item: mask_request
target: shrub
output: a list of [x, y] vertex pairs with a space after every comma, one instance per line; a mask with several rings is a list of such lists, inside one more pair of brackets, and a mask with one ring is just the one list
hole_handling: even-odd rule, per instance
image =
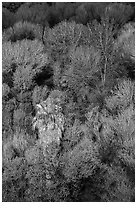
[[64, 9], [63, 7], [63, 13], [64, 11], [63, 15], [64, 19], [68, 20], [73, 16], [75, 15], [75, 9], [77, 8], [77, 4], [71, 3], [72, 2], [67, 2], [65, 5]]
[[3, 83], [2, 86], [2, 95], [3, 99], [6, 98], [8, 98], [8, 94], [10, 93], [10, 87], [5, 83]]
[[84, 3], [84, 6], [87, 12], [88, 16], [87, 22], [89, 22], [87, 23], [91, 22], [96, 19], [98, 21], [100, 21], [101, 17], [104, 15], [105, 9], [108, 3], [100, 2], [87, 2], [89, 3]]
[[[89, 105], [89, 104], [94, 102], [96, 103], [100, 103], [101, 105], [101, 96], [102, 94], [102, 99], [106, 93], [101, 90], [102, 91], [98, 90], [101, 89], [101, 84], [100, 67], [100, 60], [101, 56], [99, 51], [97, 51], [97, 49], [92, 46], [80, 46], [75, 48], [75, 49], [71, 48], [69, 54], [70, 61], [69, 65], [68, 65], [64, 67], [64, 71], [61, 71], [60, 75], [60, 78], [58, 78], [55, 75], [56, 82], [56, 84], [58, 79], [58, 83], [63, 90], [71, 91], [73, 96], [73, 98], [77, 104], [81, 113], [81, 114], [85, 112], [85, 110]], [[56, 69], [60, 70], [61, 68], [58, 66]]]
[[47, 48], [51, 54], [51, 55], [55, 60], [59, 59], [63, 59], [68, 52], [68, 51], [71, 45], [76, 46], [79, 44], [83, 44], [87, 42], [88, 41], [87, 36], [88, 38], [88, 32], [86, 28], [86, 27], [81, 24], [77, 24], [74, 22], [69, 22], [63, 21], [57, 25], [52, 29], [50, 29], [48, 33], [45, 35], [45, 39], [44, 39], [47, 46]]
[[81, 46], [74, 49], [72, 49], [69, 54], [70, 56], [70, 65], [64, 74], [68, 79], [68, 86], [71, 86], [77, 93], [80, 88], [80, 86], [83, 87], [81, 86], [91, 85], [93, 82], [93, 88], [95, 84], [97, 79], [96, 76], [98, 73], [98, 65], [100, 58], [100, 53], [98, 53], [94, 47], [89, 47]]
[[134, 6], [133, 8], [131, 5], [129, 5], [122, 3], [119, 2], [115, 3], [111, 3], [107, 6], [106, 10], [107, 8], [107, 12], [110, 18], [114, 20], [115, 24], [120, 27], [132, 19], [133, 19], [133, 17], [135, 14]]
[[37, 104], [41, 102], [46, 100], [49, 92], [48, 87], [45, 85], [44, 87], [36, 86], [34, 87], [32, 97], [33, 103], [34, 108], [36, 105]]
[[116, 49], [118, 49], [122, 56], [123, 57], [127, 58], [126, 59], [130, 58], [132, 62], [133, 61], [135, 60], [135, 27], [134, 23], [128, 23], [124, 25], [121, 29], [118, 35], [116, 42]]
[[[128, 100], [128, 99], [127, 95], [125, 100], [124, 98], [124, 102], [118, 98], [120, 102], [118, 103], [124, 105], [124, 106], [117, 107], [117, 111], [115, 110], [117, 112], [112, 112], [106, 109], [99, 111], [98, 107], [93, 108], [91, 111], [86, 114], [87, 120], [86, 125], [87, 123], [88, 128], [91, 129], [94, 134], [95, 134], [96, 140], [99, 146], [99, 153], [102, 163], [109, 164], [113, 164], [128, 168], [131, 171], [135, 170], [134, 169], [134, 137], [135, 121], [134, 117], [135, 113], [134, 112], [134, 108], [133, 99]], [[129, 94], [130, 98], [133, 94]], [[129, 89], [131, 88], [128, 84]], [[113, 105], [115, 104], [114, 102]]]
[[2, 106], [2, 129], [3, 137], [8, 137], [10, 139], [12, 137], [13, 133], [13, 111], [15, 107], [15, 101], [14, 99], [10, 99], [10, 100], [5, 103], [4, 101], [4, 104]]
[[97, 147], [92, 141], [86, 138], [85, 138], [77, 144], [74, 148], [74, 149], [69, 151], [66, 156], [66, 161], [67, 161], [64, 169], [63, 172], [65, 176], [68, 181], [75, 181], [79, 179], [86, 178], [90, 176], [92, 177], [92, 175], [99, 164], [100, 162], [97, 157], [98, 154]]
[[26, 115], [26, 114], [23, 110], [19, 109], [15, 110], [14, 111], [14, 116], [13, 114], [14, 121], [14, 125], [15, 129], [22, 129], [26, 126], [24, 126], [24, 122]]
[[14, 160], [14, 154], [15, 156], [14, 149], [13, 148], [11, 139], [8, 138], [8, 143], [6, 140], [6, 143], [3, 139], [2, 150], [2, 158], [3, 168], [8, 165], [9, 165], [9, 164], [12, 160], [13, 158]]
[[11, 163], [10, 162], [7, 168], [6, 167], [3, 173], [3, 181], [2, 183], [3, 187], [2, 198], [3, 202], [12, 202], [10, 201], [17, 202], [15, 201], [20, 202], [24, 201], [24, 199], [25, 191], [27, 187], [27, 182], [25, 178], [25, 176], [27, 168], [26, 163], [24, 158], [20, 158], [16, 157]]
[[115, 113], [120, 112], [124, 110], [126, 108], [131, 104], [134, 102], [134, 83], [129, 80], [124, 80], [120, 82], [115, 88], [116, 89], [112, 91], [112, 96], [106, 98], [106, 105], [108, 109]]
[[33, 117], [32, 114], [34, 111], [34, 110], [31, 103], [21, 103], [18, 105], [18, 109], [14, 110], [13, 117], [14, 122], [13, 123], [14, 127], [14, 131], [19, 130], [17, 131], [23, 130], [29, 134], [31, 135], [33, 131], [32, 130], [32, 121]]
[[[23, 110], [25, 110], [26, 113], [26, 109], [29, 110], [33, 109], [32, 108], [32, 103], [31, 105], [32, 99], [32, 92], [30, 91], [20, 91], [19, 93], [18, 91], [16, 97], [19, 103], [20, 103], [19, 106], [21, 106]], [[29, 112], [31, 112], [30, 110]]]
[[44, 26], [48, 24], [47, 22], [47, 18], [49, 14], [48, 7], [46, 3], [26, 3], [22, 5], [21, 5], [19, 9], [17, 10], [16, 15], [16, 22], [22, 21], [26, 21], [36, 24], [40, 24]]
[[99, 112], [99, 110], [97, 107], [92, 109], [87, 115], [87, 121], [86, 123], [88, 127], [95, 135], [98, 148], [98, 159], [100, 159], [101, 163], [98, 167], [97, 174], [95, 174], [92, 181], [93, 185], [92, 187], [95, 191], [95, 194], [99, 195], [100, 199], [105, 202], [112, 201], [129, 201], [134, 200], [134, 187], [135, 165], [134, 163], [135, 159], [135, 146], [134, 131], [135, 127], [134, 120], [134, 107], [132, 99], [127, 105], [117, 111], [117, 114], [114, 114], [104, 109]]
[[124, 110], [123, 111], [121, 114], [119, 113], [117, 118], [114, 121], [114, 130], [117, 135], [119, 139], [119, 143], [121, 146], [118, 152], [118, 158], [120, 159], [121, 163], [125, 165], [131, 172], [132, 177], [133, 175], [133, 174], [135, 166], [135, 111], [133, 106], [132, 104]]
[[34, 145], [36, 146], [30, 147], [27, 149], [26, 150], [24, 155], [26, 160], [29, 165], [35, 165], [39, 163], [40, 161], [41, 159], [42, 161], [42, 151], [38, 145]]
[[14, 149], [16, 149], [16, 150], [19, 154], [23, 156], [24, 152], [26, 149], [28, 145], [27, 136], [28, 138], [27, 134], [24, 133], [26, 132], [20, 131], [15, 131], [13, 138], [13, 141], [12, 141]]
[[[66, 128], [63, 139], [63, 147], [65, 151], [69, 151], [69, 150], [74, 148], [80, 141], [84, 136], [84, 134], [82, 130], [81, 129], [80, 125], [81, 125], [80, 121], [76, 119], [74, 122], [75, 123], [71, 126]], [[68, 125], [67, 123], [66, 126]]]
[[133, 201], [134, 197], [134, 188], [133, 188], [131, 183], [126, 174], [125, 169], [124, 171], [121, 167], [117, 167], [113, 165], [112, 166], [108, 166], [104, 165], [106, 166], [102, 166], [100, 172], [97, 173], [99, 174], [95, 176], [92, 182], [93, 182], [93, 184], [92, 188], [97, 190], [96, 191], [95, 193], [100, 199], [100, 201], [105, 202], [129, 202]]
[[19, 22], [15, 24], [14, 25], [14, 26], [7, 29], [3, 34], [3, 41], [7, 41], [16, 42], [16, 41], [25, 39], [32, 40], [39, 39], [37, 40], [42, 40], [42, 27], [39, 25], [35, 25], [31, 23], [27, 22]]
[[2, 4], [3, 8], [7, 8], [10, 12], [15, 13], [18, 8], [23, 4], [25, 3], [21, 2], [2, 2]]
[[4, 43], [3, 46], [3, 74], [11, 74], [12, 76], [14, 87], [18, 90], [27, 90], [34, 85], [34, 77], [39, 73], [46, 69], [48, 62], [48, 57], [46, 53], [44, 53], [44, 47], [42, 43], [37, 40], [32, 41], [24, 40], [13, 44], [10, 42]]
[[[47, 183], [46, 174], [47, 170], [45, 164], [44, 166], [44, 162], [40, 163], [37, 163], [33, 165], [30, 165], [28, 169], [27, 173], [25, 177], [28, 181], [28, 187], [25, 192], [25, 197], [26, 201], [31, 202], [39, 201], [37, 202], [44, 201], [48, 201], [47, 196]], [[34, 158], [34, 155], [33, 156]]]

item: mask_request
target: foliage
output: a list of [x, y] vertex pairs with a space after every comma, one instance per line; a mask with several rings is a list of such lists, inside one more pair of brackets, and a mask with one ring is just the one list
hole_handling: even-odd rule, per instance
[[24, 154], [25, 156], [25, 158], [28, 164], [31, 165], [39, 164], [40, 160], [42, 160], [42, 155], [43, 157], [42, 153], [42, 149], [41, 151], [40, 145], [36, 144], [35, 146], [31, 147], [30, 147], [27, 149], [26, 150]]
[[114, 114], [117, 110], [117, 112], [121, 112], [122, 111], [126, 108], [131, 104], [132, 104], [134, 100], [134, 96], [135, 90], [134, 83], [129, 80], [123, 80], [125, 81], [120, 81], [122, 82], [118, 84], [112, 92], [112, 95], [111, 96], [106, 98], [106, 105], [109, 110], [114, 111]]
[[3, 83], [2, 86], [2, 96], [4, 100], [5, 96], [7, 99], [9, 92], [10, 94], [10, 87], [5, 83]]
[[2, 8], [2, 29], [5, 29], [11, 26], [15, 23], [15, 15], [8, 10], [7, 8]]
[[[65, 4], [65, 6], [62, 10], [63, 13], [64, 11], [63, 15], [64, 19], [68, 20], [73, 16], [75, 15], [76, 9], [78, 4], [70, 3], [72, 2], [67, 2], [67, 4]], [[80, 23], [82, 23], [81, 21]], [[57, 3], [56, 4], [57, 6]]]
[[[55, 2], [39, 3], [32, 2], [26, 3], [10, 3], [3, 3], [3, 28], [8, 30], [3, 30], [2, 69], [2, 171], [3, 182], [2, 197], [4, 202], [104, 202], [135, 202], [135, 81], [135, 50], [134, 3], [98, 3], [92, 2], [84, 3], [80, 2], [66, 3]], [[7, 11], [17, 12], [12, 15]], [[8, 19], [12, 16], [16, 17], [16, 25], [15, 18]], [[48, 23], [50, 27], [45, 27]]]
[[98, 2], [89, 2], [84, 5], [88, 14], [88, 21], [87, 23], [91, 22], [96, 19], [98, 21], [100, 21], [101, 18], [104, 14], [106, 6], [110, 3]]
[[101, 82], [103, 89], [106, 85], [106, 87], [112, 87], [117, 78], [121, 78], [122, 75], [123, 77], [123, 73], [126, 77], [126, 71], [123, 66], [120, 66], [120, 62], [118, 53], [116, 49], [114, 49], [114, 44], [115, 42], [114, 37], [116, 30], [115, 26], [113, 22], [109, 17], [107, 14], [107, 12], [106, 10], [105, 16], [101, 18], [101, 23], [99, 23], [96, 21], [93, 22], [91, 28], [91, 32], [93, 43], [94, 46], [99, 50], [101, 54], [99, 68], [100, 68]]
[[77, 119], [76, 118], [73, 124], [74, 125], [69, 125], [67, 121], [66, 128], [66, 129], [64, 133], [63, 143], [63, 147], [65, 151], [69, 151], [69, 150], [74, 148], [76, 144], [77, 145], [83, 137], [84, 136], [84, 132], [81, 129], [81, 124], [79, 120]]
[[129, 24], [125, 24], [120, 31], [116, 42], [116, 49], [119, 49], [123, 56], [123, 57], [125, 56], [126, 58], [130, 57], [134, 62], [135, 58], [135, 27], [134, 23], [127, 23]]
[[[109, 164], [114, 162], [115, 163], [119, 165], [130, 166], [129, 169], [133, 171], [134, 167], [134, 138], [135, 120], [134, 105], [132, 96], [134, 92], [134, 88], [133, 83], [132, 85], [130, 81], [125, 81], [118, 86], [120, 87], [124, 87], [121, 85], [127, 85], [128, 89], [127, 88], [125, 89], [126, 93], [128, 93], [125, 98], [121, 98], [125, 96], [121, 94], [115, 95], [118, 93], [117, 92], [108, 99], [111, 99], [111, 103], [108, 104], [114, 104], [115, 110], [109, 109], [108, 110], [108, 106], [100, 112], [98, 107], [93, 108], [90, 112], [88, 112], [86, 116], [87, 118], [87, 122], [86, 122], [88, 126], [92, 131], [95, 134], [96, 140], [100, 146], [100, 150], [99, 150], [102, 162], [105, 163]], [[106, 99], [107, 103], [110, 100]], [[116, 101], [115, 103], [115, 99], [117, 99]]]
[[119, 139], [119, 144], [121, 144], [121, 147], [118, 153], [118, 156], [121, 161], [124, 165], [128, 166], [129, 169], [133, 170], [135, 167], [135, 152], [134, 154], [135, 146], [135, 126], [135, 114], [133, 105], [132, 104], [124, 110], [123, 111], [121, 114], [119, 113], [117, 118], [114, 121], [114, 130], [117, 135], [118, 135]]
[[46, 69], [46, 67], [48, 63], [48, 57], [46, 53], [44, 53], [44, 47], [42, 43], [37, 40], [32, 41], [26, 40], [22, 40], [24, 41], [18, 41], [17, 43], [13, 44], [9, 42], [3, 44], [3, 73], [7, 74], [11, 72], [13, 72], [13, 77], [14, 87], [21, 90], [25, 90], [30, 88], [34, 82], [34, 77], [44, 69]]
[[69, 22], [63, 21], [57, 25], [52, 29], [50, 29], [48, 33], [45, 36], [45, 42], [47, 46], [47, 48], [50, 52], [53, 58], [54, 59], [56, 60], [65, 57], [64, 55], [66, 55], [71, 45], [76, 46], [79, 44], [83, 44], [86, 43], [88, 35], [86, 27], [81, 24], [77, 24], [74, 22]]
[[16, 131], [16, 130], [20, 132], [20, 130], [22, 130], [29, 134], [30, 135], [32, 135], [32, 129], [31, 125], [32, 126], [31, 122], [33, 118], [32, 113], [32, 111], [34, 111], [32, 104], [28, 102], [29, 103], [24, 102], [20, 102], [17, 109], [14, 109], [13, 116], [13, 123], [14, 131]]
[[7, 143], [6, 139], [4, 142], [3, 140], [2, 149], [2, 161], [3, 169], [6, 165], [10, 165], [9, 164], [12, 160], [14, 157], [14, 150], [12, 144], [11, 139], [8, 138], [9, 141]]
[[107, 12], [110, 18], [113, 19], [114, 19], [115, 24], [120, 27], [132, 19], [134, 15], [134, 11], [135, 12], [133, 7], [130, 5], [125, 4], [121, 3], [116, 3], [115, 2], [111, 3], [110, 5], [108, 5], [106, 9], [107, 9]]
[[84, 4], [79, 5], [76, 9], [76, 22], [84, 24], [86, 24], [86, 23], [88, 20], [88, 12], [86, 8], [86, 5]]
[[134, 193], [134, 189], [131, 184], [128, 178], [127, 177], [126, 173], [121, 167], [113, 166], [108, 166], [104, 165], [101, 169], [98, 174], [98, 177], [95, 177], [92, 182], [94, 183], [92, 187], [92, 188], [96, 189], [97, 195], [103, 203], [104, 202], [114, 202], [112, 201], [119, 202], [124, 202], [128, 201], [129, 202], [133, 201]]
[[42, 27], [39, 26], [41, 25], [35, 25], [31, 23], [27, 22], [19, 22], [15, 24], [13, 25], [15, 26], [8, 28], [8, 29], [4, 31], [3, 36], [3, 41], [8, 41], [15, 42], [19, 40], [27, 39], [30, 40], [34, 40], [36, 39], [41, 40], [42, 38]]
[[10, 201], [17, 202], [15, 201], [22, 202], [24, 199], [24, 194], [25, 190], [27, 187], [27, 181], [25, 180], [25, 176], [27, 168], [24, 158], [15, 158], [10, 164], [9, 162], [8, 168], [5, 168], [3, 175], [3, 181], [2, 183], [4, 191], [3, 192], [2, 196], [2, 200], [6, 202], [12, 202]]
[[2, 2], [3, 9], [4, 8], [6, 8], [11, 12], [15, 13], [18, 8], [23, 4], [25, 3], [21, 2]]
[[92, 186], [101, 196], [100, 200], [106, 202], [111, 201], [124, 201], [126, 200], [131, 201], [134, 197], [134, 185], [135, 167], [134, 160], [135, 162], [135, 157], [134, 153], [135, 149], [134, 130], [135, 128], [134, 109], [133, 102], [131, 100], [130, 103], [122, 109], [118, 111], [117, 115], [113, 114], [105, 109], [103, 109], [100, 113], [98, 107], [93, 108], [87, 115], [87, 125], [94, 135], [94, 139], [98, 145], [98, 156], [97, 158], [101, 160], [101, 165], [99, 165], [99, 172], [94, 177], [92, 182], [96, 184]]
[[33, 104], [34, 108], [36, 105], [37, 103], [38, 105], [41, 101], [45, 101], [49, 92], [48, 87], [45, 85], [44, 87], [36, 86], [34, 87], [32, 96]]
[[17, 11], [16, 14], [16, 20], [17, 22], [22, 21], [26, 21], [36, 24], [40, 24], [44, 26], [48, 25], [47, 21], [47, 17], [49, 13], [48, 11], [48, 7], [47, 4], [43, 3], [42, 4], [40, 3], [36, 4], [38, 3], [26, 3], [22, 5], [21, 5]]
[[12, 136], [13, 134], [13, 113], [15, 106], [15, 101], [14, 99], [10, 99], [9, 101], [3, 104], [2, 109], [2, 126], [3, 140], [6, 136], [6, 139], [8, 136], [9, 140]]
[[14, 126], [17, 130], [19, 127], [21, 130], [24, 126], [24, 122], [26, 115], [24, 111], [20, 109], [16, 109], [18, 110], [14, 110], [14, 117], [13, 115], [14, 119]]
[[95, 172], [94, 171], [99, 164], [100, 162], [97, 157], [98, 154], [96, 145], [94, 144], [93, 143], [93, 142], [86, 138], [85, 138], [79, 142], [74, 149], [69, 152], [68, 153], [66, 157], [66, 164], [63, 172], [64, 172], [65, 177], [70, 181], [71, 179], [72, 181], [75, 180], [85, 178], [89, 177], [87, 176], [93, 176], [91, 175]]
[[46, 169], [44, 165], [42, 164], [37, 164], [39, 165], [34, 165], [30, 166], [26, 175], [26, 179], [28, 179], [28, 183], [29, 187], [30, 188], [26, 189], [25, 194], [26, 201], [32, 202], [36, 201], [38, 202], [42, 200], [43, 196], [45, 197], [45, 202], [46, 200], [46, 193], [47, 195], [46, 190], [47, 192], [46, 183]]
[[24, 133], [26, 132], [20, 131], [21, 132], [17, 131], [14, 133], [13, 139], [12, 143], [13, 141], [13, 146], [16, 150], [16, 152], [17, 150], [19, 154], [23, 155], [26, 148], [27, 148], [28, 144], [27, 137], [29, 136], [26, 134]]
[[93, 86], [97, 79], [95, 77], [97, 74], [99, 70], [98, 69], [98, 64], [100, 59], [100, 55], [96, 50], [94, 47], [88, 47], [81, 46], [74, 49], [70, 50], [70, 66], [68, 66], [68, 68], [64, 73], [66, 76], [68, 83], [69, 88], [71, 86], [77, 92], [83, 85], [84, 87], [87, 85], [92, 84], [92, 80], [93, 82]]

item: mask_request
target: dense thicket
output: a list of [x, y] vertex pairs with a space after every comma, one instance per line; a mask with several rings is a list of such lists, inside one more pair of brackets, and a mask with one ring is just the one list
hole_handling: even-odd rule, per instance
[[28, 3], [4, 2], [2, 13], [2, 27], [3, 31], [2, 40], [2, 151], [2, 198], [4, 202], [91, 202], [95, 201], [102, 202], [135, 202], [135, 21], [135, 3], [68, 3], [51, 2], [43, 3]]

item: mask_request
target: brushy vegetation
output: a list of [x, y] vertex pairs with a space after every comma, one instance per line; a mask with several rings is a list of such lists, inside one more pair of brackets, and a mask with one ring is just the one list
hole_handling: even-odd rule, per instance
[[131, 202], [135, 201], [135, 21], [135, 3], [95, 3], [91, 2], [85, 3], [61, 3], [57, 2], [29, 3], [4, 2], [2, 13], [2, 27], [3, 31], [2, 42], [2, 145], [2, 202]]

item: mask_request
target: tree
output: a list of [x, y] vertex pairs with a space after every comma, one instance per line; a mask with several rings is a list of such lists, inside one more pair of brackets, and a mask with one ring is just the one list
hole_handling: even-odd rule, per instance
[[94, 21], [92, 25], [92, 29], [88, 28], [90, 29], [93, 42], [93, 44], [100, 53], [101, 54], [99, 68], [100, 66], [100, 72], [101, 82], [103, 90], [107, 87], [111, 88], [114, 84], [115, 81], [116, 83], [116, 78], [124, 77], [123, 76], [123, 72], [126, 77], [126, 71], [123, 66], [120, 66], [120, 62], [117, 50], [115, 49], [114, 48], [114, 42], [115, 44], [114, 36], [116, 31], [115, 27], [113, 23], [107, 14], [107, 9], [104, 16], [104, 17], [101, 18], [101, 23], [99, 23], [96, 21]]

